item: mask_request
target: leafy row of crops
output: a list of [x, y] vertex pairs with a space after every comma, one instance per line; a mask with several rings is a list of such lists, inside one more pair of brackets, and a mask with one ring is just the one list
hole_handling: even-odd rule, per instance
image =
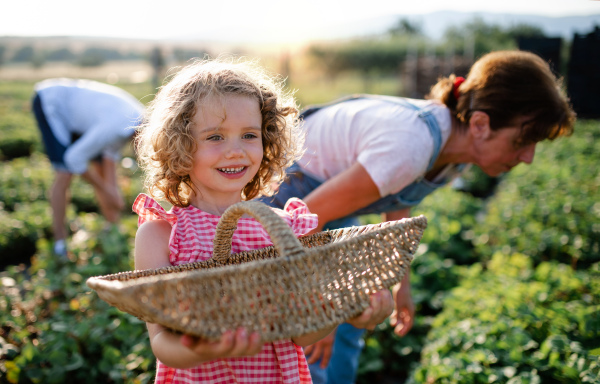
[[[475, 168], [465, 177], [465, 192], [448, 187], [427, 198], [413, 213], [427, 215], [429, 222], [411, 274], [418, 315], [414, 329], [404, 338], [395, 337], [387, 323], [366, 334], [366, 347], [360, 361], [359, 382], [432, 383], [599, 383], [600, 368], [600, 176], [597, 165], [600, 161], [600, 121], [579, 121], [574, 136], [541, 145], [532, 166], [521, 166], [500, 179], [494, 194], [484, 200], [473, 195], [482, 184], [491, 185]], [[91, 188], [76, 180], [68, 213], [71, 234], [69, 262], [61, 262], [50, 254], [51, 221], [47, 195], [53, 171], [45, 158], [29, 108], [31, 83], [0, 83], [0, 256], [0, 383], [69, 383], [90, 382], [147, 383], [153, 380], [154, 358], [150, 350], [143, 322], [108, 305], [85, 285], [86, 278], [132, 269], [132, 247], [138, 218], [126, 212], [118, 226], [107, 226], [98, 212]], [[141, 190], [141, 173], [134, 167], [120, 167], [124, 195], [130, 204]], [[149, 91], [138, 84], [127, 89], [141, 99]]]

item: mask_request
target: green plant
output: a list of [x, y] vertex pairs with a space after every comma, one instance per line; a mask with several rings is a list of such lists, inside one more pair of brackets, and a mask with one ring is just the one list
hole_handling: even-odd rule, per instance
[[600, 265], [596, 264], [587, 271], [575, 271], [565, 264], [543, 263], [534, 269], [529, 258], [520, 254], [506, 255], [496, 253], [485, 272], [479, 263], [471, 267], [467, 276], [445, 301], [444, 309], [435, 319], [423, 350], [421, 365], [413, 371], [410, 383], [491, 383], [550, 382], [594, 382], [600, 373], [600, 360], [596, 350], [600, 336]]
[[49, 242], [40, 240], [39, 250], [28, 269], [24, 267], [11, 267], [0, 274], [0, 324], [0, 343], [2, 347], [0, 359], [0, 383], [64, 383], [97, 382], [122, 383], [126, 382], [149, 383], [153, 378], [153, 367], [155, 360], [151, 352], [145, 326], [143, 322], [110, 306], [100, 299], [84, 285], [88, 277], [132, 269], [130, 250], [132, 237], [136, 227], [135, 218], [126, 219], [119, 227], [104, 228], [103, 220], [94, 214], [80, 214], [75, 225], [77, 230], [71, 243], [70, 263], [59, 262], [49, 252]]
[[[0, 90], [6, 90], [7, 94], [3, 94], [4, 97], [0, 96], [0, 113], [3, 117], [0, 121], [0, 159], [4, 160], [8, 160], [19, 157], [27, 157], [33, 152], [41, 149], [41, 140], [32, 114], [28, 113], [29, 105], [29, 97], [31, 97], [31, 91], [25, 95], [22, 93], [22, 88], [13, 88], [0, 85]], [[26, 96], [28, 97], [23, 100], [19, 98]]]
[[428, 226], [423, 236], [421, 247], [428, 252], [434, 252], [453, 260], [458, 264], [470, 264], [479, 260], [477, 254], [473, 252], [474, 247], [472, 243], [473, 231], [478, 225], [477, 218], [484, 205], [484, 201], [450, 187], [444, 187], [425, 198], [422, 203], [412, 209], [411, 215], [424, 214], [428, 220]]
[[28, 157], [18, 158], [11, 161], [0, 162], [0, 200], [3, 204], [5, 210], [10, 211], [14, 210], [14, 206], [18, 203], [26, 204], [42, 200], [46, 200], [46, 195], [52, 183], [53, 175], [50, 164], [46, 156], [37, 152]]
[[540, 144], [533, 165], [518, 167], [505, 176], [496, 194], [489, 202], [483, 220], [474, 228], [473, 241], [479, 253], [489, 258], [495, 251], [527, 253], [538, 263], [545, 260], [557, 260], [583, 269], [591, 264], [600, 261], [600, 204], [597, 199], [600, 194], [600, 174], [594, 171], [600, 161], [600, 133], [598, 121], [580, 121], [572, 137], [558, 139], [554, 142]]
[[2, 255], [0, 262], [0, 269], [4, 268], [8, 265], [12, 265], [22, 263], [29, 264], [30, 257], [34, 255], [37, 249], [36, 242], [41, 238], [51, 238], [51, 217], [49, 205], [44, 201], [38, 201], [28, 204], [17, 203], [14, 207], [14, 212], [7, 212], [0, 209], [0, 255]]

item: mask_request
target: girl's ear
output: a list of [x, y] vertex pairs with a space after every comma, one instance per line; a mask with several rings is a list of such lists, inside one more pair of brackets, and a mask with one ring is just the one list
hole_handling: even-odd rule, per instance
[[475, 138], [484, 140], [488, 138], [491, 134], [490, 121], [489, 115], [482, 111], [474, 111], [471, 116], [469, 123], [469, 131], [471, 135]]

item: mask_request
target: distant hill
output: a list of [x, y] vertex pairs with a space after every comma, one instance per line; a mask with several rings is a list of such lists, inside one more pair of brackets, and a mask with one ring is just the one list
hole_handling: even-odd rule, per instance
[[5, 46], [7, 50], [26, 44], [48, 48], [67, 45], [77, 50], [92, 44], [104, 44], [112, 47], [116, 46], [123, 50], [140, 49], [146, 50], [157, 44], [176, 45], [193, 48], [201, 46], [209, 50], [216, 50], [226, 48], [234, 51], [250, 49], [271, 44], [274, 46], [285, 47], [317, 41], [340, 40], [384, 34], [401, 19], [406, 19], [420, 26], [425, 34], [433, 40], [440, 40], [449, 26], [459, 26], [479, 18], [486, 24], [507, 27], [519, 24], [527, 24], [541, 28], [548, 37], [561, 37], [570, 41], [575, 33], [586, 34], [592, 31], [595, 26], [600, 26], [600, 14], [581, 16], [552, 17], [532, 15], [440, 11], [434, 13], [415, 15], [396, 14], [341, 22], [315, 23], [307, 22], [302, 31], [293, 35], [301, 36], [301, 40], [295, 41], [284, 33], [274, 34], [271, 29], [259, 24], [254, 28], [231, 28], [227, 27], [204, 30], [196, 34], [180, 35], [157, 40], [153, 39], [119, 38], [97, 36], [93, 37], [75, 36], [50, 36], [40, 37], [0, 36], [0, 45]]
[[452, 25], [460, 25], [472, 21], [475, 17], [480, 18], [487, 24], [493, 24], [505, 27], [520, 24], [527, 24], [539, 27], [550, 37], [562, 37], [568, 40], [572, 38], [574, 33], [585, 34], [591, 32], [596, 24], [600, 27], [600, 14], [583, 16], [550, 17], [534, 15], [502, 14], [483, 13], [437, 12], [420, 16], [408, 17], [408, 20], [421, 21], [424, 30], [429, 37], [436, 39], [442, 37], [446, 29]]
[[[375, 35], [380, 35], [386, 32], [401, 19], [406, 19], [420, 25], [427, 36], [435, 40], [440, 39], [448, 27], [461, 25], [479, 18], [486, 23], [508, 27], [519, 24], [526, 24], [539, 27], [550, 37], [561, 37], [570, 41], [575, 33], [585, 34], [591, 32], [596, 24], [600, 26], [600, 14], [581, 16], [551, 17], [534, 15], [456, 12], [452, 11], [440, 11], [432, 13], [419, 15], [406, 15], [398, 14], [340, 22], [321, 24], [307, 22], [305, 31], [302, 31], [302, 40], [307, 41], [347, 39]], [[170, 40], [189, 41], [205, 40], [226, 43], [286, 43], [285, 36], [274, 33], [269, 29], [257, 24], [256, 28], [233, 29], [229, 28], [205, 30], [201, 33], [194, 35], [179, 36]]]

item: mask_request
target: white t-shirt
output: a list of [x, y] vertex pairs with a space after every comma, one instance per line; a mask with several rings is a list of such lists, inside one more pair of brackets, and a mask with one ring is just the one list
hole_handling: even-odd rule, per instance
[[[79, 174], [85, 172], [88, 162], [101, 153], [106, 157], [118, 160], [120, 156], [120, 150], [133, 134], [135, 126], [139, 124], [144, 108], [143, 104], [131, 95], [120, 88], [89, 80], [60, 78], [62, 79], [49, 79], [36, 84], [35, 90], [40, 98], [44, 114], [53, 134], [59, 142], [67, 147], [64, 157], [64, 162], [69, 171]], [[71, 133], [82, 135], [75, 143], [71, 143]]]
[[[343, 102], [326, 107], [308, 116], [304, 124], [306, 136], [305, 142], [306, 152], [298, 163], [304, 172], [318, 180], [324, 182], [358, 162], [363, 165], [377, 186], [382, 197], [396, 193], [426, 173], [434, 148], [433, 139], [426, 124], [418, 115], [417, 111], [399, 104], [375, 98], [362, 98]], [[431, 110], [441, 128], [442, 148], [448, 139], [451, 131], [451, 117], [448, 108], [434, 101], [406, 99], [411, 103], [420, 107], [434, 105]]]

